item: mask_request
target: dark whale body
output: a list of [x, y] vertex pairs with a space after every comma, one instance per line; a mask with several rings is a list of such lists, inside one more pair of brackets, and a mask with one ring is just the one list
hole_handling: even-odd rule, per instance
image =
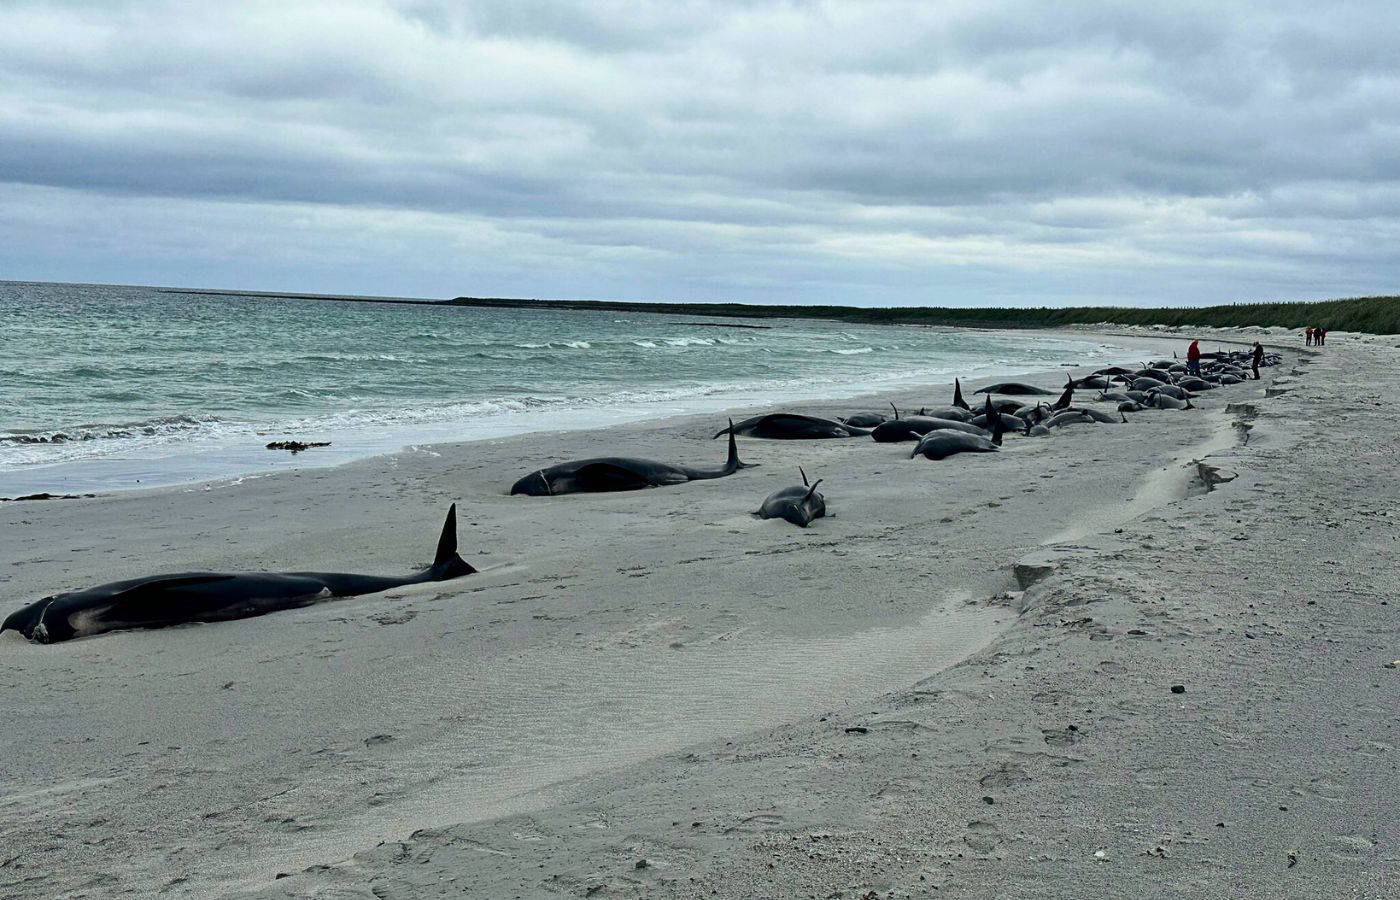
[[720, 469], [699, 469], [639, 458], [617, 457], [594, 458], [560, 464], [536, 471], [519, 479], [511, 488], [511, 495], [550, 496], [573, 493], [614, 492], [680, 484], [692, 481], [725, 477], [749, 465], [739, 461], [734, 435], [730, 433], [728, 460]]
[[969, 423], [956, 420], [924, 416], [911, 416], [887, 421], [876, 427], [872, 433], [872, 438], [877, 442], [886, 443], [916, 440], [931, 432], [941, 430], [958, 431], [971, 434], [987, 435], [985, 430]]
[[814, 519], [826, 516], [826, 508], [823, 495], [817, 492], [817, 486], [821, 483], [821, 479], [809, 485], [805, 472], [799, 467], [803, 480], [803, 485], [786, 487], [771, 494], [764, 500], [757, 514], [762, 519], [781, 518], [805, 529]]
[[232, 573], [191, 572], [125, 580], [43, 598], [11, 614], [0, 626], [0, 631], [16, 630], [35, 643], [54, 643], [120, 629], [155, 628], [188, 623], [230, 620], [307, 606], [326, 599], [374, 593], [412, 584], [443, 581], [474, 573], [475, 569], [457, 555], [455, 503], [447, 514], [433, 565], [415, 575], [400, 577], [314, 572], [266, 573], [262, 572]]
[[784, 440], [845, 438], [872, 434], [870, 430], [823, 418], [791, 413], [776, 413], [747, 418], [736, 425], [731, 422], [729, 427], [716, 433], [715, 438], [727, 433], [759, 438]]
[[983, 417], [991, 426], [991, 434], [970, 434], [962, 431], [943, 429], [933, 431], [924, 436], [911, 454], [911, 458], [921, 455], [933, 460], [938, 460], [963, 452], [994, 452], [1000, 450], [1005, 430], [1001, 417], [995, 412], [989, 395], [985, 400]]
[[954, 431], [941, 430], [931, 433], [923, 438], [910, 456], [923, 455], [932, 460], [939, 460], [963, 452], [995, 452], [1001, 448], [988, 438]]
[[870, 412], [872, 413], [861, 413], [839, 420], [845, 425], [861, 428], [874, 428], [883, 422], [888, 420], [888, 416], [881, 413]]
[[994, 393], [1012, 396], [1054, 396], [1054, 391], [1023, 383], [1015, 382], [1003, 382], [990, 385], [978, 389], [973, 393]]

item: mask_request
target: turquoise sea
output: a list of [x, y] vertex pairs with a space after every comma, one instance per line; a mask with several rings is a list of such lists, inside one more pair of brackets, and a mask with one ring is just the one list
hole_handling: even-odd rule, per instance
[[[333, 464], [421, 444], [489, 438], [524, 432], [580, 428], [751, 404], [860, 394], [915, 383], [1030, 371], [1106, 359], [1141, 359], [1129, 338], [1122, 343], [904, 327], [856, 327], [812, 320], [762, 320], [766, 328], [741, 328], [726, 320], [701, 321], [691, 316], [425, 306], [175, 292], [156, 288], [0, 282], [0, 496], [158, 486], [211, 480], [294, 466]], [[263, 449], [270, 440], [332, 441], [332, 446], [294, 456]]]

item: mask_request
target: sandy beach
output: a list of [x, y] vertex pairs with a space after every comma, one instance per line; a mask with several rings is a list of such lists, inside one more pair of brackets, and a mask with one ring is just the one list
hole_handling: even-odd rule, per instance
[[[708, 467], [723, 462], [715, 415], [424, 448], [339, 466], [78, 500], [0, 504], [0, 578], [9, 611], [53, 591], [163, 571], [316, 569], [406, 574], [430, 561], [444, 511], [458, 503], [461, 552], [479, 575], [246, 620], [103, 636], [50, 647], [0, 635], [0, 895], [17, 898], [154, 896], [294, 898], [503, 897], [1383, 897], [1400, 887], [1400, 831], [1392, 808], [1400, 783], [1395, 550], [1399, 341], [1338, 333], [1316, 353], [1288, 335], [1261, 338], [1285, 357], [1261, 379], [1203, 394], [1195, 411], [1130, 413], [1128, 424], [1068, 427], [1047, 438], [1009, 437], [1002, 453], [909, 460], [909, 443], [739, 440], [748, 468], [729, 478], [641, 492], [540, 498], [506, 496], [518, 476], [562, 460], [622, 453]], [[797, 466], [822, 479], [831, 515], [805, 530], [750, 515], [769, 492], [798, 481]], [[822, 415], [947, 403], [948, 384], [787, 408]], [[1171, 357], [1189, 338], [1132, 333]], [[1206, 351], [1255, 340], [1246, 330], [1202, 339]], [[1023, 379], [1058, 388], [1063, 370]]]

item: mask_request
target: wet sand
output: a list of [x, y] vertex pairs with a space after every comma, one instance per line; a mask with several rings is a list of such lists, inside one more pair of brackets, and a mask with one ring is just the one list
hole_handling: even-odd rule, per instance
[[[631, 493], [538, 499], [504, 495], [517, 476], [562, 459], [622, 453], [710, 467], [724, 457], [713, 416], [429, 448], [355, 463], [204, 486], [0, 507], [0, 579], [13, 606], [61, 588], [161, 571], [310, 568], [399, 573], [428, 562], [446, 504], [459, 502], [462, 555], [483, 571], [464, 579], [230, 623], [115, 634], [48, 648], [0, 637], [0, 683], [7, 726], [0, 738], [0, 890], [8, 896], [708, 896], [1124, 896], [1163, 882], [1197, 896], [1305, 896], [1328, 885], [1360, 895], [1396, 871], [1395, 827], [1378, 809], [1396, 785], [1393, 609], [1392, 498], [1394, 342], [1339, 337], [1319, 355], [1296, 348], [1262, 380], [1205, 394], [1199, 411], [1142, 413], [1123, 426], [1075, 426], [1049, 438], [1009, 438], [1005, 451], [932, 462], [868, 440], [739, 443], [742, 458], [760, 465], [723, 480]], [[797, 481], [797, 464], [824, 481], [831, 516], [805, 530], [748, 515], [770, 491]], [[823, 414], [947, 402], [940, 384], [890, 397], [800, 405]], [[1292, 503], [1300, 483], [1322, 492], [1326, 517]], [[1217, 467], [1234, 477], [1207, 494], [1201, 474]], [[1058, 387], [1059, 371], [1025, 379]]]

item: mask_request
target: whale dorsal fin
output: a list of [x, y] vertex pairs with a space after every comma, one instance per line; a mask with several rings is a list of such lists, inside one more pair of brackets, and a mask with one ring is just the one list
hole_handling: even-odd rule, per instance
[[1000, 446], [1005, 429], [999, 410], [993, 407], [990, 394], [985, 397], [985, 415], [992, 434], [991, 440], [993, 444]]
[[456, 522], [456, 504], [452, 503], [449, 508], [439, 540], [433, 564], [428, 571], [432, 576], [432, 580], [445, 580], [476, 572], [477, 570], [461, 558], [458, 553]]
[[803, 482], [804, 486], [810, 485], [804, 469], [799, 465], [799, 471], [802, 477]]
[[[804, 499], [810, 499], [815, 494], [817, 487], [821, 484], [824, 479], [818, 479], [815, 483], [811, 484], [809, 490]], [[804, 476], [804, 484], [805, 482], [805, 474]]]
[[441, 533], [434, 559], [434, 566], [440, 565], [448, 561], [457, 554], [456, 503], [450, 505]]
[[729, 435], [728, 442], [728, 454], [725, 469], [732, 473], [742, 468], [751, 467], [757, 465], [745, 463], [739, 459], [732, 419], [730, 419], [728, 430]]

